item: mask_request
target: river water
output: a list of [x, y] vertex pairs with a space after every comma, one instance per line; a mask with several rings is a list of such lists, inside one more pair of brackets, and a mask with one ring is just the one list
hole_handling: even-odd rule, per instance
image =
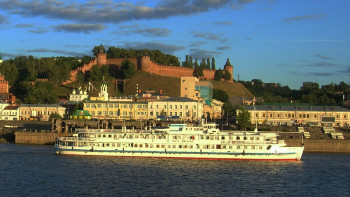
[[0, 196], [334, 196], [350, 196], [350, 155], [338, 154], [325, 154], [305, 153], [301, 162], [231, 161], [184, 160], [168, 159], [136, 158], [77, 156], [54, 155], [53, 146], [42, 146], [7, 144], [0, 144]]

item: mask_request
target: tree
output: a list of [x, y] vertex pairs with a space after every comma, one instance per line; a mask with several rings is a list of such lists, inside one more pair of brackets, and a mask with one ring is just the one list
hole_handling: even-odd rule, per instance
[[250, 113], [244, 108], [246, 107], [240, 106], [237, 110], [237, 128], [241, 130], [245, 130], [249, 128], [251, 126]]
[[204, 58], [201, 60], [200, 67], [202, 70], [206, 69], [207, 65], [206, 66], [206, 62]]
[[216, 70], [215, 60], [216, 59], [212, 58], [211, 67], [212, 70]]
[[198, 65], [197, 59], [196, 58], [194, 65], [193, 76], [197, 77], [198, 78], [202, 76], [203, 76], [203, 68]]
[[122, 78], [123, 77], [125, 79], [129, 79], [136, 74], [136, 71], [135, 66], [130, 60], [126, 59], [121, 63]]
[[15, 64], [9, 61], [5, 61], [1, 64], [0, 65], [0, 73], [5, 76], [5, 80], [9, 81], [10, 86], [11, 85], [14, 85], [18, 78], [19, 72]]
[[211, 69], [210, 63], [210, 59], [208, 58], [207, 57], [207, 62], [206, 67], [207, 65], [206, 69]]
[[62, 118], [59, 114], [55, 112], [56, 113], [51, 113], [49, 117], [50, 122], [52, 119], [62, 119]]
[[223, 72], [220, 68], [219, 70], [216, 70], [214, 76], [214, 80], [216, 81], [220, 81], [223, 77]]
[[193, 68], [192, 58], [187, 55], [186, 54], [186, 58], [184, 62], [182, 62], [182, 67], [191, 68]]
[[92, 51], [93, 55], [96, 56], [101, 52], [104, 52], [105, 50], [104, 46], [102, 44], [99, 46], [95, 46]]
[[224, 90], [217, 89], [213, 89], [213, 99], [215, 99], [223, 102], [227, 102], [229, 99], [228, 95], [227, 94]]
[[226, 70], [223, 77], [226, 81], [230, 81], [231, 79], [231, 74]]

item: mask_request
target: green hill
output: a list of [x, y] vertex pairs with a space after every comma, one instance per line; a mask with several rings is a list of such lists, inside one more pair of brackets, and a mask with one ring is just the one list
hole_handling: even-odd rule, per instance
[[[127, 82], [125, 88], [124, 95], [128, 95], [135, 94], [136, 90], [136, 84], [138, 84], [138, 88], [142, 90], [142, 92], [149, 89], [154, 89], [157, 93], [161, 88], [163, 91], [163, 93], [169, 96], [176, 97], [180, 96], [180, 78], [173, 77], [169, 77], [144, 73], [139, 73]], [[218, 89], [223, 90], [228, 94], [229, 98], [232, 98], [238, 96], [251, 97], [254, 95], [240, 83], [236, 83], [221, 81], [211, 81], [214, 89]]]
[[176, 97], [180, 96], [180, 78], [173, 77], [169, 77], [139, 72], [139, 73], [127, 82], [125, 87], [124, 94], [125, 95], [132, 95], [136, 93], [136, 84], [138, 84], [138, 89], [144, 92], [149, 89], [154, 89], [157, 93], [161, 89], [165, 95], [172, 97]]
[[237, 82], [233, 82], [217, 81], [211, 81], [213, 85], [214, 89], [218, 89], [223, 90], [228, 94], [229, 98], [232, 98], [238, 96], [249, 97], [253, 97], [254, 95], [242, 84]]
[[[157, 92], [161, 89], [165, 95], [172, 97], [180, 97], [180, 78], [163, 76], [148, 73], [140, 71], [137, 71], [136, 75], [132, 78], [126, 82], [124, 91], [123, 95], [135, 95], [136, 91], [137, 83], [138, 85], [138, 89], [144, 92], [147, 90], [151, 89]], [[211, 81], [213, 85], [214, 89], [218, 89], [223, 90], [228, 94], [229, 98], [232, 98], [238, 96], [248, 97], [252, 97], [254, 95], [240, 83], [236, 83], [221, 81]], [[116, 84], [112, 82], [114, 78], [108, 77], [106, 81], [108, 85], [108, 91], [110, 96], [121, 96], [121, 93], [116, 91]], [[61, 96], [65, 95], [66, 96], [71, 93], [73, 87], [78, 87], [78, 84], [71, 83], [64, 87], [57, 88], [57, 90]], [[97, 90], [89, 93], [90, 96], [97, 96], [101, 82], [97, 82], [93, 84]]]

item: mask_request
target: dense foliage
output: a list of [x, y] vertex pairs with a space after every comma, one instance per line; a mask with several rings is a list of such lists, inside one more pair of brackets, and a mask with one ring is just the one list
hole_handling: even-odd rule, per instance
[[135, 76], [136, 71], [135, 66], [130, 60], [126, 59], [122, 62], [121, 67], [122, 75], [123, 79], [130, 79], [134, 74]]
[[266, 103], [291, 103], [289, 102], [298, 103], [328, 104], [343, 105], [343, 95], [350, 95], [350, 86], [343, 82], [336, 84], [332, 83], [327, 85], [322, 85], [320, 88], [318, 83], [307, 83], [302, 87], [298, 90], [292, 90], [287, 86], [282, 86], [279, 84], [266, 84], [258, 79], [253, 79], [255, 80], [244, 82], [245, 81], [240, 81], [249, 91], [257, 97], [261, 97]]
[[251, 126], [250, 113], [243, 107], [245, 106], [240, 106], [238, 109], [239, 113], [237, 115], [237, 128], [241, 130], [246, 130], [250, 128]]
[[132, 49], [126, 49], [113, 47], [109, 47], [107, 51], [107, 58], [132, 58], [136, 57], [149, 56], [151, 60], [161, 65], [165, 65], [180, 66], [180, 63], [177, 57], [172, 55], [162, 53], [161, 51], [157, 50], [142, 49], [138, 50]]
[[194, 63], [193, 60], [192, 56], [190, 56], [186, 55], [186, 58], [184, 62], [182, 62], [182, 67], [193, 68], [197, 69], [195, 68], [199, 67], [202, 71], [205, 69], [210, 69], [214, 70], [216, 69], [215, 60], [216, 59], [212, 58], [211, 63], [209, 58], [205, 59], [203, 58], [200, 63], [199, 65], [197, 57]]

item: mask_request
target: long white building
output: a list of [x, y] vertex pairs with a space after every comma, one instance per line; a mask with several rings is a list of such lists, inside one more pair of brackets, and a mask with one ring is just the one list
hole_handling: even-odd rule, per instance
[[203, 115], [203, 103], [194, 100], [189, 98], [183, 97], [172, 97], [165, 99], [152, 101], [148, 102], [148, 119], [157, 119], [157, 117], [162, 116], [174, 117], [178, 116], [180, 120], [195, 120], [200, 119]]

